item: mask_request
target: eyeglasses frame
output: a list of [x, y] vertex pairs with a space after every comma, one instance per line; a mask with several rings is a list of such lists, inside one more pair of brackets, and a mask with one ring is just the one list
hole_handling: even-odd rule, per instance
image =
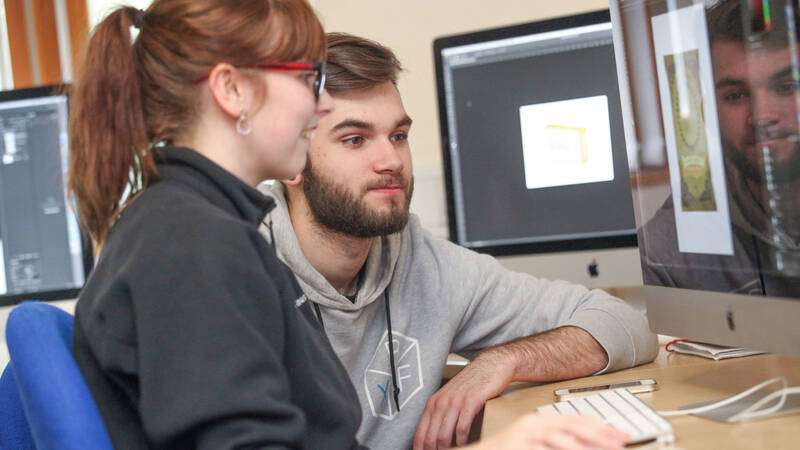
[[[263, 70], [277, 70], [300, 71], [315, 71], [316, 77], [312, 86], [312, 91], [317, 102], [324, 88], [326, 77], [326, 63], [323, 61], [311, 61], [309, 62], [264, 62], [258, 63], [248, 66], [242, 66], [242, 68], [251, 68]], [[209, 75], [207, 74], [194, 83], [199, 84], [207, 79]]]

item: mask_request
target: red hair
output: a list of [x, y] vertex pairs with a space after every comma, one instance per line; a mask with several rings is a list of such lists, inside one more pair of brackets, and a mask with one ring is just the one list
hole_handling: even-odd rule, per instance
[[[246, 67], [264, 61], [324, 60], [326, 55], [324, 31], [307, 0], [156, 0], [144, 13], [133, 7], [120, 7], [98, 24], [90, 38], [77, 74], [70, 102], [70, 138], [69, 189], [75, 200], [81, 222], [98, 245], [102, 245], [115, 221], [128, 202], [146, 187], [157, 173], [151, 147], [157, 143], [170, 142], [191, 132], [198, 114], [201, 85], [195, 84], [218, 63], [226, 62], [238, 67]], [[140, 33], [132, 44], [130, 29], [136, 22]]]

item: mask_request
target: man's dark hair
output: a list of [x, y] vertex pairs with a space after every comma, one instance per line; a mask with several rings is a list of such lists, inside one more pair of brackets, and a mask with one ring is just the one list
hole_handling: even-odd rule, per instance
[[770, 29], [767, 30], [764, 12], [752, 11], [747, 8], [747, 3], [740, 0], [720, 0], [708, 10], [707, 19], [710, 38], [712, 42], [719, 41], [745, 42], [747, 38], [760, 40], [765, 44], [776, 46], [788, 46], [788, 38], [786, 34], [789, 29], [785, 8], [789, 3], [792, 7], [794, 23], [793, 30], [795, 40], [800, 26], [800, 10], [798, 10], [798, 0], [769, 0], [767, 4], [769, 9], [770, 23]]
[[326, 36], [328, 49], [325, 87], [331, 95], [346, 91], [367, 89], [388, 82], [396, 85], [399, 72], [403, 69], [399, 61], [390, 49], [374, 41], [345, 33], [328, 33]]

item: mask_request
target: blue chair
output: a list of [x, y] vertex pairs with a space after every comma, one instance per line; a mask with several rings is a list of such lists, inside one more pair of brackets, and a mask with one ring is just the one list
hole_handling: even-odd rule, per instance
[[31, 450], [35, 449], [34, 443], [30, 431], [24, 412], [16, 382], [11, 364], [9, 363], [0, 377], [0, 431], [0, 449]]
[[[6, 337], [11, 361], [0, 379], [0, 400], [4, 404], [0, 409], [10, 415], [0, 417], [4, 435], [7, 423], [17, 430], [5, 443], [6, 437], [0, 438], [0, 445], [12, 445], [15, 439], [18, 445], [10, 448], [31, 448], [44, 449], [114, 449], [95, 403], [72, 355], [72, 336], [73, 316], [51, 305], [38, 302], [24, 302], [10, 312], [6, 330]], [[11, 388], [15, 383], [17, 390], [16, 396]], [[20, 408], [24, 413], [24, 417], [19, 417]], [[27, 435], [22, 424], [27, 425]]]

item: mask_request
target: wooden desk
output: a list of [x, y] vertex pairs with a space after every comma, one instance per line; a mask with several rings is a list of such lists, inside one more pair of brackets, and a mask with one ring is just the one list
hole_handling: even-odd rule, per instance
[[[490, 436], [509, 424], [523, 413], [534, 411], [539, 406], [554, 402], [553, 391], [560, 388], [585, 386], [650, 378], [657, 379], [659, 391], [637, 395], [657, 410], [675, 410], [684, 405], [698, 402], [722, 399], [740, 392], [767, 379], [782, 375], [787, 377], [790, 386], [800, 386], [800, 360], [773, 355], [762, 355], [718, 361], [666, 352], [663, 347], [667, 340], [662, 339], [660, 353], [654, 362], [631, 369], [604, 375], [542, 385], [520, 383], [513, 385], [499, 397], [486, 402], [481, 436]], [[729, 424], [694, 416], [681, 416], [668, 418], [674, 427], [676, 440], [675, 445], [661, 448], [678, 449], [777, 449], [800, 448], [800, 414], [739, 424]]]

